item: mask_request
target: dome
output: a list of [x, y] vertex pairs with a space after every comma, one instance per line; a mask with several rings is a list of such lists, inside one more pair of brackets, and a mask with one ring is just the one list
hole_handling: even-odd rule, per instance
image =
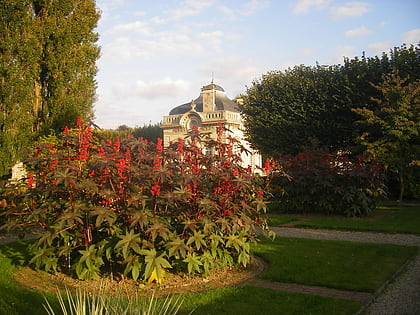
[[223, 88], [220, 86], [216, 84], [215, 84], [212, 82], [211, 84], [204, 86], [203, 86], [201, 90], [203, 91], [206, 90], [215, 90], [225, 92]]
[[[193, 102], [195, 105], [195, 110], [198, 112], [203, 112], [203, 94], [208, 93], [215, 93], [214, 102], [214, 110], [219, 111], [226, 110], [236, 112], [240, 111], [237, 103], [228, 98], [223, 88], [220, 86], [212, 82], [211, 84], [202, 87], [200, 95], [197, 99], [193, 100]], [[169, 115], [178, 115], [183, 114], [191, 110], [192, 108], [191, 106], [192, 102], [189, 102], [178, 106], [174, 108], [170, 111]]]

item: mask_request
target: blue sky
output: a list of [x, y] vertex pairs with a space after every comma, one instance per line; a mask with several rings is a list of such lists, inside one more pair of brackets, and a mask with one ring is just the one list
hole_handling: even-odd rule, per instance
[[246, 91], [246, 87], [269, 71], [286, 69], [295, 65], [336, 64], [342, 63], [344, 56], [349, 57], [361, 56], [364, 51], [367, 56], [376, 56], [404, 43], [415, 44], [420, 42], [420, 0], [364, 0], [360, 1], [322, 0], [97, 0], [97, 5], [102, 14], [97, 30], [100, 36], [101, 56], [98, 62], [98, 99], [95, 106], [96, 123], [103, 128], [115, 128], [124, 124], [132, 127], [152, 123], [158, 123], [173, 107], [190, 101], [198, 97], [201, 87], [210, 83], [212, 79], [224, 88], [230, 99]]

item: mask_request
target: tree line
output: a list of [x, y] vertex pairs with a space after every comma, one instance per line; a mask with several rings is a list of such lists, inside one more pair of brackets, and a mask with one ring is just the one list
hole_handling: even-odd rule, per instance
[[[392, 49], [381, 56], [345, 58], [343, 64], [324, 66], [318, 64], [314, 66], [299, 65], [283, 71], [271, 71], [252, 83], [245, 93], [242, 108], [247, 136], [250, 142], [265, 155], [296, 154], [311, 143], [332, 152], [345, 151], [355, 154], [369, 153], [384, 164], [402, 188], [408, 182], [408, 190], [420, 192], [420, 188], [414, 184], [419, 174], [419, 103], [420, 45], [403, 46]], [[93, 105], [96, 95], [96, 62], [101, 52], [97, 45], [98, 35], [95, 31], [100, 15], [94, 0], [2, 0], [0, 4], [0, 176], [7, 175], [15, 162], [23, 158], [23, 152], [32, 142], [41, 136], [61, 132], [65, 126], [74, 123], [77, 116], [87, 120], [94, 118]], [[152, 140], [162, 134], [159, 125], [130, 130], [130, 133]]]
[[368, 153], [387, 167], [389, 176], [398, 182], [400, 199], [406, 186], [411, 190], [411, 195], [419, 196], [420, 188], [416, 181], [419, 175], [420, 145], [419, 99], [420, 71], [420, 45], [402, 46], [393, 49], [379, 57], [344, 58], [344, 64], [325, 66], [317, 65], [312, 67], [301, 65], [282, 71], [271, 71], [252, 83], [245, 94], [242, 110], [245, 115], [245, 123], [247, 136], [252, 144], [263, 153], [267, 155], [289, 154], [295, 155], [312, 142], [334, 154], [340, 151], [350, 152], [354, 155]]

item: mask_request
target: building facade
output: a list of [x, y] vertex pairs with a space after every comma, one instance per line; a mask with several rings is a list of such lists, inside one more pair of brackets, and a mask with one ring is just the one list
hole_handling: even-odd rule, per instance
[[[164, 116], [162, 124], [164, 145], [165, 147], [181, 138], [183, 139], [187, 136], [189, 131], [195, 126], [199, 128], [200, 133], [208, 134], [213, 139], [217, 139], [217, 127], [221, 124], [227, 129], [223, 134], [223, 142], [230, 136], [240, 141], [242, 146], [246, 148], [250, 153], [239, 152], [239, 147], [237, 153], [241, 154], [242, 166], [246, 167], [250, 166], [254, 171], [258, 172], [258, 167], [261, 167], [261, 156], [257, 151], [253, 150], [244, 137], [244, 129], [243, 120], [238, 105], [238, 103], [228, 98], [224, 89], [220, 86], [211, 82], [211, 84], [202, 87], [201, 92], [199, 97], [191, 102], [180, 105], [172, 109], [168, 116]], [[211, 149], [207, 152], [211, 155]]]

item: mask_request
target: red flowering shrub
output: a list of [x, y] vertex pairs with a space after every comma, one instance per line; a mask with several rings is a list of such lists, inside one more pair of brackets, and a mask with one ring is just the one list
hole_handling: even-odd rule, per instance
[[[246, 266], [250, 259], [250, 244], [256, 240], [256, 227], [266, 228], [266, 221], [261, 215], [265, 212], [264, 193], [267, 184], [266, 180], [241, 167], [239, 157], [231, 152], [236, 143], [232, 138], [227, 145], [215, 140], [203, 141], [196, 129], [192, 135], [193, 143], [186, 143], [181, 139], [165, 150], [160, 139], [156, 144], [130, 136], [113, 141], [100, 139], [94, 130], [79, 120], [75, 129], [66, 129], [54, 142], [44, 141], [35, 148], [32, 156], [26, 162], [29, 173], [26, 183], [11, 187], [2, 193], [8, 204], [5, 214], [8, 218], [7, 228], [23, 228], [35, 225], [42, 227], [44, 232], [33, 246], [34, 256], [31, 261], [37, 268], [65, 272], [83, 279], [97, 278], [108, 272], [125, 274], [135, 279], [156, 280], [161, 282], [165, 270], [184, 271], [191, 273], [208, 274], [211, 269], [236, 264]], [[201, 146], [214, 146], [213, 155], [204, 155], [201, 150]]]
[[384, 171], [381, 164], [372, 162], [365, 158], [359, 157], [352, 161], [345, 155], [339, 156], [334, 156], [322, 150], [305, 151], [294, 156], [283, 155], [278, 158], [278, 162], [288, 177], [281, 176], [274, 179], [276, 187], [281, 187], [275, 197], [279, 202], [279, 207], [281, 211], [302, 213], [307, 212], [317, 212], [331, 214], [344, 214], [348, 216], [360, 216], [369, 214], [376, 206], [377, 199], [384, 194]]

